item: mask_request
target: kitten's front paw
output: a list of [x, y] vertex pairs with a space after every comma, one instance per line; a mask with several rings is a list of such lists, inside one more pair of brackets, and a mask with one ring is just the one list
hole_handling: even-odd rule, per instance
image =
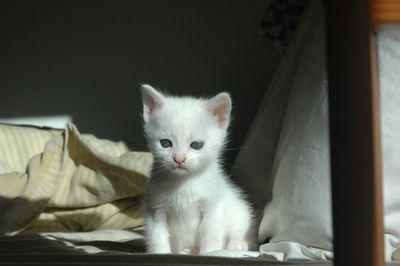
[[206, 245], [208, 246], [204, 246], [200, 248], [199, 254], [203, 255], [209, 252], [211, 252], [221, 250], [223, 249], [223, 247], [218, 245]]
[[227, 246], [227, 249], [232, 250], [248, 251], [248, 243], [246, 241], [240, 240], [230, 240]]
[[195, 249], [184, 249], [182, 250], [178, 253], [183, 254], [194, 255], [199, 254], [199, 251]]
[[170, 249], [166, 248], [151, 248], [153, 249], [149, 249], [148, 248], [147, 253], [160, 254], [170, 254], [173, 252]]

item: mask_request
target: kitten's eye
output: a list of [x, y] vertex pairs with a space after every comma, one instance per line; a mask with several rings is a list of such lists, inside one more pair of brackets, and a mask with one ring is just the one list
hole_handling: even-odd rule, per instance
[[195, 141], [191, 143], [190, 147], [196, 150], [200, 150], [204, 145], [204, 142], [202, 141]]
[[172, 146], [172, 142], [168, 139], [162, 139], [161, 138], [160, 143], [163, 148], [168, 148]]

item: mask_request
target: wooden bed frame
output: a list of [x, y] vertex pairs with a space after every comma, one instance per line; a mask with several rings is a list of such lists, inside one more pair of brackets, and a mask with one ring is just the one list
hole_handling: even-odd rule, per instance
[[380, 120], [376, 46], [374, 29], [378, 24], [400, 22], [400, 1], [394, 0], [376, 0], [366, 1], [358, 0], [342, 1], [326, 0], [327, 47], [330, 124], [332, 192], [335, 265], [348, 265], [379, 266], [384, 265], [382, 178]]

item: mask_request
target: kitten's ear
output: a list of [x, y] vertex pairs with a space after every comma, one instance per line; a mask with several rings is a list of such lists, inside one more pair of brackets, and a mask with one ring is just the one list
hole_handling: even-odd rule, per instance
[[154, 110], [163, 106], [164, 102], [164, 96], [151, 86], [147, 84], [142, 84], [141, 86], [141, 90], [143, 105], [143, 118], [145, 122], [146, 123], [150, 121], [154, 112]]
[[220, 127], [224, 129], [228, 127], [229, 123], [231, 110], [232, 106], [231, 98], [229, 94], [225, 92], [221, 93], [220, 93], [208, 101], [207, 104], [208, 109], [212, 112], [213, 116], [216, 117]]

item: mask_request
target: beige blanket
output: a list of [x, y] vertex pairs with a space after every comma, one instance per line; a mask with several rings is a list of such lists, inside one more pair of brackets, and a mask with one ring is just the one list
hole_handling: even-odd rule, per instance
[[124, 143], [98, 139], [91, 135], [81, 135], [73, 124], [68, 124], [64, 131], [44, 130], [35, 128], [4, 125], [0, 125], [0, 233], [10, 235], [22, 232], [27, 233], [44, 231], [48, 232], [55, 231], [86, 231], [106, 229], [122, 229], [131, 228], [142, 225], [143, 210], [141, 199], [152, 165], [152, 154], [145, 152], [131, 152]]

